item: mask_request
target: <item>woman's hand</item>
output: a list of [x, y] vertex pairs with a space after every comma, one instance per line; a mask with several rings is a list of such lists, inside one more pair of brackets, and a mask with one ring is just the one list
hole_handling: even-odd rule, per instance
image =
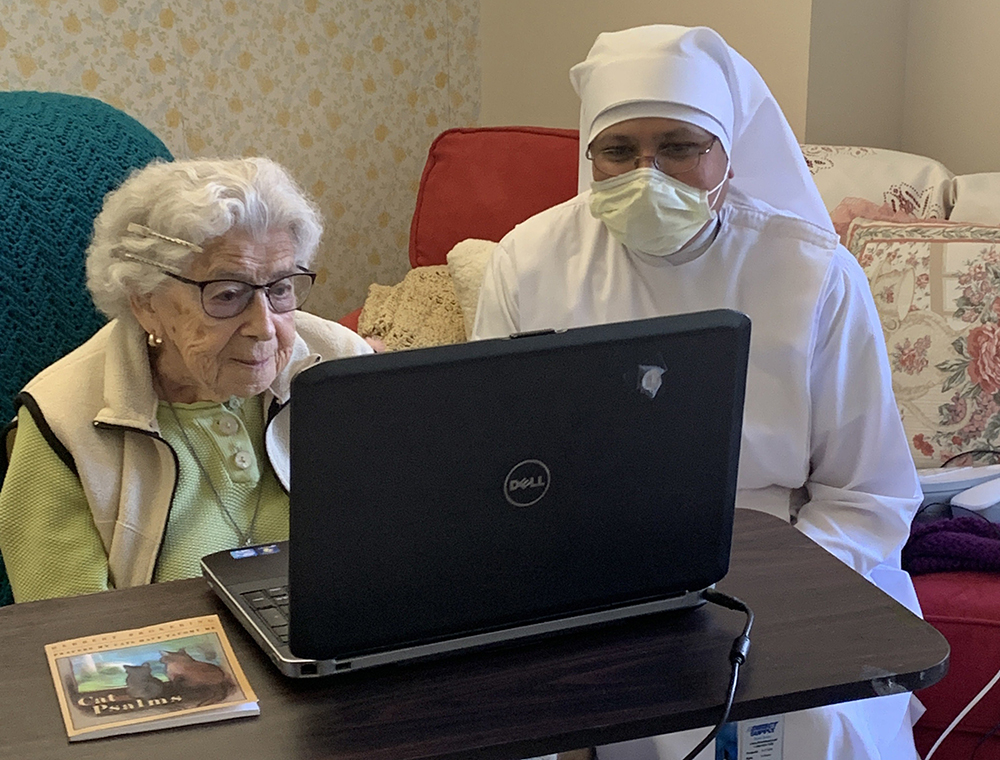
[[384, 352], [387, 350], [384, 342], [381, 338], [374, 336], [367, 337], [363, 339], [372, 347], [375, 352]]

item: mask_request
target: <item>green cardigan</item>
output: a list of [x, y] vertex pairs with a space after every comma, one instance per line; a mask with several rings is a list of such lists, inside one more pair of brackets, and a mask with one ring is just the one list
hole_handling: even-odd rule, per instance
[[[177, 454], [180, 472], [153, 580], [158, 582], [196, 576], [200, 573], [199, 560], [204, 554], [237, 546], [253, 522], [253, 542], [271, 542], [288, 538], [288, 497], [276, 478], [263, 449], [263, 412], [259, 396], [245, 402], [178, 404], [173, 405], [184, 428], [185, 438], [168, 406], [161, 402], [156, 416], [163, 437]], [[30, 414], [20, 414], [15, 450], [0, 497], [0, 547], [7, 551], [11, 581], [17, 602], [108, 590], [108, 559], [79, 479], [46, 441]], [[213, 483], [209, 486], [187, 442], [194, 448]], [[218, 504], [212, 485], [240, 531], [235, 530]]]

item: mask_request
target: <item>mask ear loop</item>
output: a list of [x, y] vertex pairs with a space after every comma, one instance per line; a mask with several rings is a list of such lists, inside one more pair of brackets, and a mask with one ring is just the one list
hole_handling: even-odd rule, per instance
[[[724, 172], [722, 180], [711, 190], [706, 193], [706, 199], [708, 202], [711, 209], [715, 202], [710, 200], [713, 193], [721, 193], [721, 190], [728, 180], [731, 167], [731, 159], [727, 153], [727, 161], [726, 168]], [[715, 200], [718, 201], [718, 195]]]

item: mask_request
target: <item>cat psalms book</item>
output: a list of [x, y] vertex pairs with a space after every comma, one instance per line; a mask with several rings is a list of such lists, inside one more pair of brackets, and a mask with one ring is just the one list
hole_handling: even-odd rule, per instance
[[75, 741], [260, 714], [257, 698], [236, 659], [217, 614], [168, 622], [148, 627], [111, 632], [44, 645], [69, 740]]

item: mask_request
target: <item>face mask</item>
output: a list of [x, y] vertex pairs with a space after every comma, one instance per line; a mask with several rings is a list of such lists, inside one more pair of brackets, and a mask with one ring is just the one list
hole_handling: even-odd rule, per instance
[[709, 201], [710, 196], [720, 190], [728, 173], [728, 166], [722, 182], [710, 191], [694, 188], [653, 168], [641, 168], [601, 181], [593, 182], [590, 209], [593, 216], [603, 222], [614, 237], [629, 249], [656, 256], [664, 256], [677, 252], [717, 216]]

